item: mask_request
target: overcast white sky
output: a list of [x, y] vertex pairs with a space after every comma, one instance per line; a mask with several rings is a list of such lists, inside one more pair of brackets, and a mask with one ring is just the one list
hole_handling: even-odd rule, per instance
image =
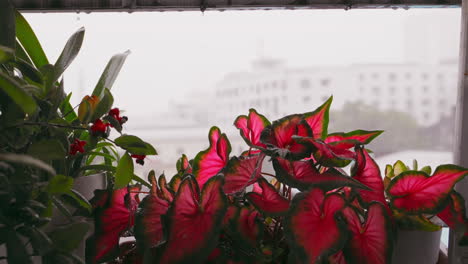
[[[165, 110], [169, 98], [182, 97], [197, 89], [209, 89], [227, 73], [234, 71], [249, 70], [250, 63], [261, 54], [286, 60], [287, 64], [294, 67], [329, 64], [376, 63], [396, 63], [404, 61], [404, 37], [405, 21], [409, 18], [418, 17], [423, 21], [434, 23], [444, 22], [451, 28], [458, 28], [460, 23], [460, 9], [421, 9], [417, 10], [329, 10], [263, 11], [193, 12], [113, 13], [73, 14], [25, 14], [53, 63], [56, 59], [69, 36], [82, 25], [87, 29], [82, 51], [67, 73], [65, 83], [68, 91], [82, 89], [86, 95], [91, 92], [109, 58], [114, 54], [128, 49], [132, 51], [113, 89], [116, 105], [126, 110], [129, 116]], [[76, 103], [81, 98], [75, 98]]]

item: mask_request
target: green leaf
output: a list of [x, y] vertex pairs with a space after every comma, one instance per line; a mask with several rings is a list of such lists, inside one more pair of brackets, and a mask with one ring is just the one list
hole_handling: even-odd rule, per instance
[[70, 103], [70, 99], [72, 95], [72, 93], [69, 93], [65, 99], [62, 102], [59, 108], [60, 108], [61, 113], [63, 114], [66, 121], [70, 123], [77, 119], [77, 116]]
[[116, 120], [113, 116], [107, 115], [102, 119], [106, 121], [108, 121], [120, 134], [122, 131], [122, 127], [118, 120]]
[[54, 66], [54, 78], [52, 82], [56, 81], [63, 73], [65, 70], [71, 63], [74, 60], [82, 46], [85, 31], [86, 30], [82, 27], [69, 38], [60, 56], [57, 60]]
[[30, 114], [34, 113], [37, 107], [36, 101], [34, 100], [32, 96], [27, 93], [15, 80], [4, 73], [0, 72], [0, 89], [8, 95], [25, 113]]
[[43, 77], [41, 72], [40, 72], [33, 66], [24, 60], [18, 58], [13, 64], [24, 76], [37, 83], [43, 83]]
[[54, 168], [40, 160], [27, 155], [20, 154], [6, 153], [0, 153], [0, 161], [5, 161], [11, 163], [17, 163], [29, 166], [32, 166], [47, 172], [52, 175], [55, 175], [56, 172], [55, 172]]
[[34, 32], [24, 17], [17, 10], [16, 15], [16, 36], [19, 41], [37, 68], [39, 68], [49, 63], [47, 58]]
[[7, 262], [9, 263], [20, 264], [31, 264], [32, 262], [30, 258], [29, 259], [29, 254], [26, 248], [23, 244], [23, 243], [20, 239], [17, 234], [14, 230], [9, 230], [8, 233], [6, 240], [7, 256]]
[[80, 207], [88, 211], [89, 212], [91, 212], [92, 208], [91, 204], [89, 202], [82, 194], [77, 191], [73, 189], [63, 195], [69, 197], [75, 201], [74, 206], [76, 207]]
[[44, 255], [51, 250], [53, 246], [52, 242], [48, 236], [41, 230], [36, 228], [30, 227], [25, 227], [21, 229], [23, 234], [30, 238], [31, 244], [34, 249], [40, 254], [38, 255]]
[[29, 148], [28, 150], [28, 154], [32, 156], [40, 159], [46, 161], [62, 159], [64, 159], [67, 154], [67, 152], [59, 140], [49, 139], [50, 140], [45, 140], [33, 143]]
[[99, 118], [108, 113], [112, 106], [114, 101], [114, 99], [112, 95], [109, 90], [110, 89], [105, 88], [104, 90], [104, 94], [102, 98], [97, 105], [91, 118], [91, 120], [95, 120]]
[[145, 180], [134, 174], [132, 178], [132, 180], [136, 181], [136, 182], [140, 183], [145, 186], [151, 189], [152, 185], [145, 181]]
[[157, 155], [157, 153], [153, 146], [148, 143], [145, 142], [138, 137], [137, 136], [127, 135], [123, 135], [115, 139], [115, 144], [123, 149], [124, 149], [133, 154], [142, 155]]
[[113, 166], [105, 165], [99, 164], [101, 165], [89, 165], [80, 167], [79, 171], [95, 170], [96, 171], [106, 171], [113, 172], [117, 169]]
[[35, 65], [34, 64], [26, 53], [26, 52], [19, 42], [20, 41], [16, 40], [15, 50], [15, 54], [17, 59], [21, 59], [25, 61], [31, 65]]
[[13, 59], [14, 59], [14, 50], [10, 48], [3, 46], [0, 45], [0, 64], [3, 63], [7, 62]]
[[51, 194], [61, 194], [66, 193], [71, 191], [73, 184], [74, 180], [72, 177], [61, 175], [56, 175], [50, 180], [48, 185], [47, 187], [47, 191]]
[[425, 166], [419, 170], [422, 171], [429, 175], [433, 174], [432, 173], [432, 170], [430, 166]]
[[72, 215], [71, 213], [66, 206], [60, 199], [55, 196], [52, 196], [51, 198], [53, 203], [58, 210], [66, 217], [70, 220], [72, 220]]
[[83, 240], [88, 232], [90, 227], [88, 223], [82, 222], [77, 222], [64, 227], [58, 227], [54, 228], [54, 230], [49, 233], [49, 236], [57, 248], [62, 251], [69, 252], [77, 248]]
[[118, 163], [118, 164], [115, 175], [115, 183], [114, 187], [115, 189], [119, 189], [124, 187], [128, 185], [132, 179], [134, 174], [133, 172], [134, 170], [134, 166], [133, 161], [127, 151], [121, 158]]
[[94, 90], [93, 91], [92, 95], [97, 95], [95, 96], [101, 97], [103, 92], [105, 88], [110, 89], [115, 81], [126, 59], [126, 58], [130, 53], [130, 51], [126, 51], [125, 53], [119, 54], [113, 56], [108, 63], [97, 84]]

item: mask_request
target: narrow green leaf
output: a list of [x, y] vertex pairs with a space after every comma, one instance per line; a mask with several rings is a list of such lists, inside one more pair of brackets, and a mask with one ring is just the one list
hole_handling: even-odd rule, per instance
[[16, 36], [19, 41], [37, 68], [39, 68], [45, 65], [50, 64], [43, 50], [41, 45], [32, 29], [29, 24], [23, 16], [16, 10]]
[[55, 175], [56, 172], [55, 172], [54, 168], [40, 160], [35, 158], [28, 155], [17, 154], [9, 153], [0, 153], [0, 161], [5, 161], [11, 163], [17, 163], [29, 166], [32, 166], [40, 169], [47, 172], [52, 175]]
[[17, 59], [13, 64], [24, 76], [35, 82], [40, 84], [43, 83], [43, 77], [41, 73], [35, 67], [31, 65], [26, 61], [22, 59], [18, 58]]
[[48, 185], [47, 187], [47, 191], [51, 194], [60, 194], [70, 192], [72, 188], [74, 180], [73, 178], [68, 176], [62, 175], [56, 175], [50, 180]]
[[20, 41], [16, 40], [15, 50], [15, 54], [17, 59], [21, 59], [25, 61], [31, 65], [35, 65], [34, 64], [27, 54], [23, 47], [22, 46], [19, 42]]
[[102, 164], [98, 165], [91, 165], [83, 166], [79, 168], [79, 172], [88, 171], [88, 170], [101, 171], [106, 171], [113, 172], [117, 169], [115, 167], [107, 165], [103, 165]]
[[14, 59], [14, 50], [10, 48], [3, 46], [0, 45], [0, 64], [3, 63], [7, 62], [13, 59]]
[[77, 119], [78, 117], [70, 103], [70, 99], [72, 95], [71, 91], [67, 96], [62, 102], [59, 108], [64, 117], [66, 121], [70, 123]]
[[28, 154], [32, 156], [40, 159], [46, 161], [62, 159], [64, 159], [67, 153], [67, 152], [62, 144], [59, 140], [49, 139], [50, 140], [45, 140], [33, 143], [28, 149]]
[[101, 97], [103, 92], [104, 92], [104, 88], [110, 89], [115, 81], [127, 57], [130, 53], [130, 51], [126, 51], [126, 52], [119, 54], [114, 55], [110, 60], [107, 65], [98, 82], [94, 90], [93, 91], [92, 95], [97, 95], [95, 96]]
[[69, 38], [61, 54], [57, 60], [54, 66], [54, 79], [51, 81], [56, 81], [63, 73], [69, 65], [70, 65], [77, 55], [82, 45], [85, 32], [85, 29], [82, 27]]
[[[72, 189], [72, 190], [65, 194], [63, 195], [65, 195], [72, 198], [76, 203], [78, 205], [82, 208], [90, 212], [91, 212], [92, 207], [88, 200], [80, 193], [76, 190]], [[78, 206], [74, 206], [77, 207], [79, 207]]]
[[25, 90], [12, 78], [1, 72], [0, 73], [0, 89], [4, 91], [25, 113], [30, 114], [34, 113], [37, 107], [36, 101], [34, 100], [32, 96], [25, 92]]
[[58, 197], [54, 196], [51, 197], [53, 203], [58, 210], [66, 217], [71, 220], [72, 218], [71, 212], [68, 209]]
[[132, 178], [132, 180], [133, 180], [151, 189], [152, 186], [146, 181], [140, 177], [134, 174]]
[[115, 139], [115, 144], [123, 149], [124, 149], [133, 154], [142, 155], [157, 155], [156, 151], [152, 145], [140, 139], [139, 137], [131, 135], [123, 135]]
[[51, 250], [53, 246], [52, 242], [48, 236], [41, 230], [36, 228], [30, 227], [28, 227], [24, 229], [26, 229], [27, 234], [30, 239], [32, 247], [40, 254], [38, 255], [44, 255]]
[[132, 179], [134, 174], [133, 172], [134, 170], [134, 166], [133, 161], [127, 151], [121, 158], [118, 163], [118, 164], [115, 175], [115, 183], [114, 187], [115, 189], [119, 189], [124, 187], [128, 185]]

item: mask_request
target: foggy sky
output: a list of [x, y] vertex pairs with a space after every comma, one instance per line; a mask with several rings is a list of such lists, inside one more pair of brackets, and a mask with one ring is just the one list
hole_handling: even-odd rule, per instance
[[286, 60], [288, 66], [295, 67], [331, 64], [336, 65], [359, 63], [399, 63], [404, 61], [404, 27], [406, 19], [416, 16], [429, 22], [447, 21], [452, 27], [460, 27], [460, 8], [449, 9], [379, 10], [305, 10], [263, 11], [189, 12], [120, 13], [66, 14], [25, 14], [38, 36], [51, 62], [55, 61], [69, 36], [83, 25], [86, 29], [85, 41], [80, 54], [65, 75], [65, 86], [67, 91], [73, 91], [76, 95], [73, 102], [78, 103], [82, 96], [91, 92], [107, 62], [113, 54], [131, 50], [126, 63], [112, 90], [115, 98], [115, 105], [125, 110], [128, 116], [143, 115], [166, 110], [168, 99], [181, 98], [199, 90], [208, 90], [228, 72], [249, 70], [251, 61], [263, 55]]

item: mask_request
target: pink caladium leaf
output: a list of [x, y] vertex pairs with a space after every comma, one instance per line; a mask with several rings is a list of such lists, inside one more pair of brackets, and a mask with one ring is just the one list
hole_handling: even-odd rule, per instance
[[259, 177], [261, 177], [262, 164], [265, 157], [265, 155], [263, 154], [247, 157], [234, 157], [229, 161], [227, 166], [224, 172], [225, 182], [223, 189], [226, 194], [231, 194], [239, 192], [244, 191], [246, 187], [256, 182]]
[[329, 113], [330, 107], [333, 99], [333, 95], [330, 98], [315, 110], [312, 112], [306, 113], [302, 116], [306, 121], [313, 132], [313, 138], [318, 139], [325, 139], [328, 133]]
[[86, 263], [101, 263], [114, 258], [119, 252], [119, 239], [122, 233], [131, 228], [134, 224], [136, 210], [139, 202], [138, 193], [141, 187], [139, 186], [135, 186], [114, 190], [95, 190], [95, 196], [91, 201], [95, 209], [93, 213], [94, 217], [95, 230], [93, 235], [86, 241]]
[[267, 180], [263, 178], [259, 178], [258, 181], [259, 185], [262, 189], [262, 193], [260, 194], [253, 192], [247, 193], [246, 197], [258, 210], [266, 215], [270, 216], [274, 216], [285, 215], [289, 208], [289, 200], [279, 194], [275, 187], [267, 182]]
[[167, 240], [157, 257], [156, 263], [166, 264], [167, 263], [203, 263], [215, 248], [217, 244], [222, 226], [223, 218], [227, 209], [227, 199], [222, 190], [223, 180], [222, 176], [215, 176], [210, 178], [205, 184], [200, 193], [197, 181], [192, 177], [188, 175], [182, 182], [171, 206], [164, 219], [164, 227], [167, 232]]
[[227, 214], [225, 217], [225, 225], [227, 232], [231, 238], [236, 240], [238, 246], [244, 248], [244, 250], [250, 251], [255, 249], [261, 241], [262, 233], [262, 228], [261, 217], [260, 213], [256, 210], [250, 207], [240, 207], [232, 205], [228, 208]]
[[369, 204], [363, 223], [358, 211], [350, 207], [343, 208], [343, 214], [347, 222], [347, 226], [350, 233], [350, 240], [346, 243], [343, 251], [345, 256], [349, 263], [376, 264], [382, 264], [391, 263], [391, 259], [393, 246], [392, 223], [388, 214], [387, 208], [378, 202], [372, 202]]
[[181, 158], [178, 159], [176, 164], [177, 174], [182, 177], [183, 176], [186, 174], [192, 174], [192, 167], [186, 155], [184, 154], [182, 154]]
[[145, 197], [140, 204], [139, 209], [136, 216], [135, 233], [135, 237], [139, 248], [146, 249], [157, 246], [163, 242], [163, 227], [161, 219], [161, 216], [165, 215], [170, 205], [170, 203], [166, 200], [161, 198], [154, 194], [150, 194]]
[[[387, 205], [384, 193], [384, 186], [379, 167], [376, 162], [372, 159], [367, 151], [358, 145], [356, 148], [356, 162], [352, 170], [352, 177], [357, 180], [371, 189], [372, 190], [356, 190], [360, 195], [359, 197], [363, 202], [368, 203], [375, 201], [381, 202], [383, 204]], [[389, 212], [391, 210], [388, 208]]]
[[159, 188], [157, 190], [157, 194], [159, 197], [160, 198], [165, 200], [169, 202], [172, 202], [174, 195], [174, 194], [167, 184], [167, 181], [164, 174], [163, 174], [159, 176], [158, 180], [158, 184]]
[[179, 175], [174, 175], [171, 179], [170, 183], [169, 181], [169, 186], [173, 193], [177, 193], [177, 192], [182, 181], [182, 177]]
[[200, 187], [201, 187], [212, 177], [220, 173], [224, 168], [227, 164], [229, 159], [229, 155], [231, 151], [231, 146], [229, 141], [224, 133], [222, 135], [220, 130], [216, 127], [211, 127], [209, 134], [209, 140], [210, 144], [209, 148], [204, 151], [199, 152], [196, 156], [193, 162], [193, 173], [197, 180]]
[[341, 219], [339, 214], [344, 207], [346, 203], [343, 197], [336, 193], [326, 194], [320, 189], [314, 188], [309, 191], [298, 194], [294, 197], [291, 212], [286, 219], [285, 232], [293, 253], [301, 263], [326, 263], [330, 256], [334, 255], [342, 249], [348, 237], [345, 222]]
[[348, 149], [354, 147], [358, 144], [360, 145], [364, 145], [369, 143], [384, 131], [374, 131], [356, 130], [351, 132], [345, 133], [337, 133], [329, 134], [325, 140], [325, 143], [335, 143], [334, 146], [341, 149]]
[[274, 123], [263, 130], [260, 138], [261, 142], [265, 144], [270, 152], [277, 156], [284, 158], [298, 160], [310, 156], [309, 147], [298, 143], [293, 138], [293, 136], [309, 137], [312, 136], [312, 131], [310, 127], [302, 117], [302, 115], [296, 114], [287, 116], [273, 122]]
[[313, 157], [320, 165], [328, 167], [344, 167], [348, 165], [351, 161], [355, 159], [355, 154], [353, 151], [335, 146], [335, 145], [341, 142], [333, 142], [328, 144], [320, 140], [315, 139], [310, 137], [297, 137], [297, 136], [293, 138], [297, 143], [302, 144], [311, 148], [313, 152]]
[[249, 146], [256, 148], [266, 148], [266, 145], [260, 142], [260, 136], [263, 129], [271, 124], [269, 120], [264, 116], [260, 114], [254, 109], [250, 109], [248, 116], [242, 115], [236, 118], [234, 124], [240, 131], [240, 135]]
[[273, 165], [278, 180], [294, 188], [297, 188], [302, 191], [310, 188], [311, 187], [318, 187], [323, 189], [326, 191], [346, 186], [367, 189], [367, 187], [354, 179], [345, 175], [333, 168], [329, 169], [322, 173], [320, 173], [311, 160], [301, 161], [291, 161], [280, 158], [273, 158]]
[[456, 182], [460, 181], [464, 176], [468, 174], [468, 170], [464, 168], [454, 165], [440, 165], [430, 177], [425, 173], [421, 171], [406, 171], [395, 177], [388, 186], [387, 191], [390, 197], [390, 201], [392, 208], [410, 214], [418, 214], [422, 213], [431, 214], [437, 214], [446, 207], [450, 195]]
[[468, 245], [468, 220], [466, 217], [465, 201], [461, 195], [455, 191], [451, 191], [449, 198], [449, 202], [447, 206], [440, 212], [437, 215], [441, 220], [451, 228], [456, 231], [456, 237], [459, 245], [464, 246]]

